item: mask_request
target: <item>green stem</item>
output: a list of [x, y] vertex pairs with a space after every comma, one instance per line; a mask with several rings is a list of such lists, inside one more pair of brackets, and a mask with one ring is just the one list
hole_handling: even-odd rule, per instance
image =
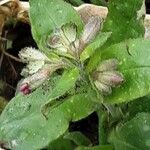
[[99, 138], [98, 136], [99, 140], [99, 145], [103, 145], [107, 144], [107, 137], [106, 126], [107, 118], [107, 114], [103, 109], [102, 104], [97, 111], [98, 119], [98, 132]]
[[104, 105], [108, 111], [111, 115], [113, 119], [118, 119], [122, 117], [123, 115], [120, 109], [116, 108], [114, 105], [104, 104]]

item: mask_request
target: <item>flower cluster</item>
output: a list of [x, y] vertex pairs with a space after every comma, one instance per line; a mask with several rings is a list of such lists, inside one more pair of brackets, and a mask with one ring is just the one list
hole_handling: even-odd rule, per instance
[[115, 87], [121, 85], [124, 80], [123, 75], [118, 71], [117, 70], [118, 65], [119, 63], [117, 59], [110, 59], [106, 60], [101, 63], [93, 74], [93, 77], [94, 83], [98, 90], [100, 90], [100, 91], [103, 95], [107, 95], [112, 93], [112, 87]]
[[25, 77], [25, 78], [21, 80], [18, 84], [17, 92], [19, 91], [23, 93], [25, 95], [31, 93], [31, 92], [42, 84], [43, 84], [45, 80], [47, 80], [52, 73], [58, 69], [63, 67], [64, 64], [63, 61], [51, 62], [51, 60], [44, 54], [38, 50], [37, 50], [33, 48], [28, 47], [23, 49], [19, 52], [19, 56], [22, 61], [22, 62], [27, 63], [26, 67], [22, 69], [21, 75]]
[[49, 47], [57, 53], [62, 55], [66, 55], [66, 54], [70, 55], [70, 57], [76, 58], [80, 57], [80, 55], [84, 49], [87, 45], [88, 44], [94, 39], [100, 29], [102, 20], [97, 16], [94, 17], [90, 18], [88, 22], [85, 26], [82, 34], [80, 38], [77, 37], [77, 26], [74, 24], [70, 23], [66, 24], [59, 28], [56, 28], [52, 34], [52, 35], [48, 37], [47, 43]]

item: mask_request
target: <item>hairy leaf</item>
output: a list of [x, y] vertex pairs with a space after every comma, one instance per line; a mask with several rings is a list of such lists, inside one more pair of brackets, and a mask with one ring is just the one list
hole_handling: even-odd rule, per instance
[[75, 149], [76, 150], [114, 150], [113, 146], [109, 145], [102, 145], [98, 146], [88, 147], [81, 146]]
[[114, 88], [111, 95], [107, 96], [104, 98], [106, 103], [118, 103], [130, 101], [137, 98], [142, 97], [150, 93], [150, 48], [149, 50], [150, 45], [150, 41], [148, 40], [141, 39], [137, 39], [135, 40], [128, 40], [128, 41], [113, 45], [106, 49], [102, 51], [101, 55], [99, 55], [98, 59], [93, 62], [89, 64], [88, 69], [91, 71], [94, 67], [95, 69], [97, 62], [98, 64], [98, 60], [101, 62], [108, 59], [113, 58], [117, 59], [119, 62], [119, 66], [118, 71], [119, 71], [123, 74], [124, 78], [124, 82], [120, 87], [116, 88]]
[[67, 23], [75, 23], [77, 26], [78, 33], [80, 33], [83, 27], [82, 21], [77, 13], [70, 4], [67, 3], [62, 0], [39, 0], [30, 0], [30, 18], [32, 30], [32, 33], [35, 40], [40, 49], [45, 52], [48, 53], [47, 45], [47, 37], [52, 33], [54, 29], [59, 28], [63, 25]]
[[50, 144], [47, 148], [47, 150], [73, 150], [76, 146], [73, 142], [68, 139], [63, 139], [65, 138], [61, 137], [51, 143]]
[[49, 115], [48, 113], [46, 119], [41, 112], [41, 106], [45, 104], [48, 100], [49, 90], [45, 91], [45, 89], [38, 89], [28, 96], [18, 95], [8, 104], [0, 117], [0, 140], [5, 141], [11, 143], [11, 146], [17, 150], [36, 149], [40, 149], [46, 146], [51, 142], [55, 140], [62, 135], [63, 135], [68, 128], [70, 122], [79, 120], [87, 116], [97, 109], [97, 104], [90, 100], [95, 98], [89, 94], [91, 93], [79, 94], [71, 97], [67, 99], [61, 104], [51, 109]]
[[[108, 46], [109, 45], [113, 43], [117, 43], [130, 38], [135, 38], [142, 37], [144, 34], [143, 18], [142, 17], [144, 16], [139, 16], [139, 12], [143, 4], [144, 0], [128, 0], [124, 1], [120, 0], [114, 0], [109, 2], [108, 15], [104, 24], [103, 29], [104, 32], [112, 32], [112, 34], [108, 42]], [[144, 13], [143, 15], [145, 15]]]
[[[112, 32], [111, 37], [107, 41], [104, 46], [105, 47], [107, 47], [113, 44], [128, 40], [128, 39], [132, 38], [132, 39], [136, 38], [140, 38], [143, 37], [144, 33], [143, 17], [144, 13], [144, 12], [140, 10], [143, 9], [144, 5], [144, 0], [124, 0], [126, 1], [118, 0], [112, 0], [114, 1], [109, 1], [108, 15], [105, 22], [103, 26], [103, 32]], [[103, 48], [98, 50], [97, 50], [91, 58], [89, 63], [93, 63], [93, 61], [97, 60]]]
[[87, 59], [94, 54], [95, 51], [102, 46], [103, 46], [103, 45], [108, 39], [111, 35], [111, 32], [106, 32], [108, 33], [100, 33], [92, 43], [91, 43], [85, 48], [80, 57], [81, 61], [83, 61]]
[[73, 141], [76, 145], [80, 146], [84, 145], [85, 146], [91, 145], [91, 141], [84, 135], [80, 132], [79, 131], [76, 131], [72, 132], [65, 134], [64, 138], [67, 139], [69, 139]]
[[115, 146], [115, 150], [146, 150], [150, 149], [150, 114], [148, 113], [143, 113], [139, 114], [134, 118], [131, 120], [127, 122], [122, 126], [118, 126], [114, 132], [112, 134], [110, 138], [111, 144], [112, 142]]
[[129, 117], [131, 118], [138, 114], [138, 113], [145, 112], [149, 112], [150, 114], [150, 95], [146, 96], [145, 96], [141, 98], [135, 100], [129, 103], [128, 104], [128, 109]]

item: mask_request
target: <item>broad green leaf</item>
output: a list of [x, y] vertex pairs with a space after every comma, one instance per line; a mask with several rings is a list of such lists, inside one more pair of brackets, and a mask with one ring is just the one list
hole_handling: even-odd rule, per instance
[[50, 90], [47, 90], [40, 88], [28, 96], [18, 95], [13, 99], [10, 102], [6, 107], [0, 117], [0, 140], [10, 142], [15, 150], [39, 149], [43, 148], [56, 139], [65, 133], [68, 128], [70, 122], [79, 120], [87, 116], [97, 109], [97, 104], [90, 100], [95, 98], [89, 94], [91, 93], [78, 94], [67, 99], [61, 104], [57, 107], [53, 108], [47, 116], [47, 119], [41, 112], [41, 106], [48, 102], [48, 97]]
[[127, 122], [123, 125], [122, 126], [118, 126], [115, 131], [111, 134], [110, 139], [111, 143], [113, 143], [115, 147], [115, 150], [149, 150], [150, 148], [150, 114], [148, 113], [142, 113], [140, 114], [139, 114], [134, 118], [131, 120]]
[[118, 70], [123, 74], [124, 78], [124, 82], [121, 86], [117, 88], [113, 88], [112, 94], [108, 96], [105, 97], [104, 100], [107, 103], [118, 103], [130, 101], [137, 98], [142, 97], [150, 93], [150, 48], [149, 50], [150, 45], [150, 41], [148, 40], [141, 39], [137, 39], [135, 40], [128, 40], [128, 41], [113, 45], [108, 48], [103, 50], [96, 61], [91, 64], [90, 63], [87, 69], [91, 71], [94, 67], [95, 68], [98, 63], [98, 59], [101, 62], [108, 59], [113, 58], [115, 58], [120, 62]]
[[107, 6], [107, 4], [106, 0], [90, 0], [92, 4], [103, 6]]
[[129, 114], [130, 119], [131, 118], [135, 116], [137, 114], [143, 112], [149, 112], [150, 114], [150, 95], [143, 97], [135, 100], [129, 103], [128, 104], [128, 110], [127, 110]]
[[63, 25], [67, 23], [75, 23], [77, 26], [77, 30], [78, 34], [82, 31], [83, 25], [80, 17], [70, 4], [67, 3], [62, 0], [30, 0], [30, 19], [31, 23], [32, 31], [33, 36], [39, 48], [47, 54], [48, 53], [47, 44], [47, 39], [48, 35], [50, 35], [54, 29], [59, 28]]
[[111, 32], [106, 32], [108, 33], [100, 33], [93, 42], [88, 45], [84, 50], [81, 55], [80, 58], [81, 61], [84, 61], [94, 54], [95, 50], [101, 47], [107, 40], [111, 35]]
[[112, 34], [108, 42], [108, 45], [115, 43], [118, 43], [125, 40], [130, 38], [134, 38], [143, 37], [144, 33], [143, 19], [142, 16], [146, 14], [141, 14], [140, 11], [144, 2], [144, 0], [124, 0], [126, 1], [118, 0], [114, 0], [109, 2], [108, 10], [108, 14], [105, 22], [103, 27], [103, 31], [106, 32], [112, 32]]
[[55, 99], [61, 96], [67, 92], [76, 85], [75, 84], [75, 83], [79, 77], [79, 70], [76, 68], [68, 70], [65, 72], [64, 73], [60, 79], [56, 84], [56, 85], [51, 93], [48, 97], [50, 101], [53, 99]]
[[48, 99], [47, 103], [44, 104], [42, 108], [42, 111], [44, 114], [47, 113], [47, 108], [50, 107], [54, 106], [54, 107], [58, 105], [64, 101], [59, 101], [55, 100], [67, 93], [69, 94], [69, 91], [73, 89], [71, 88], [74, 88], [76, 82], [79, 77], [79, 70], [77, 68], [73, 68], [75, 69], [72, 69], [65, 71], [61, 78], [57, 81], [55, 86], [52, 90], [52, 92], [48, 95], [47, 99]]
[[109, 145], [103, 145], [105, 146], [102, 145], [100, 146], [87, 147], [81, 146], [75, 149], [76, 150], [114, 150], [113, 146]]
[[80, 146], [84, 146], [82, 145], [87, 146], [91, 145], [91, 141], [84, 135], [80, 132], [78, 131], [73, 131], [75, 132], [70, 132], [66, 134], [65, 133], [64, 139], [68, 139], [72, 141], [77, 145]]
[[61, 137], [51, 143], [50, 144], [47, 148], [47, 150], [73, 150], [76, 146], [73, 142], [68, 139], [63, 139], [65, 138]]
[[[128, 40], [128, 39], [133, 38], [131, 39], [143, 37], [144, 33], [143, 16], [143, 14], [144, 0], [123, 0], [125, 1], [119, 0], [112, 0], [114, 1], [109, 1], [108, 15], [105, 22], [103, 26], [103, 32], [112, 32], [112, 33], [111, 37], [107, 41], [104, 46], [105, 47], [107, 47], [113, 44]], [[104, 48], [100, 48], [102, 49], [97, 50], [91, 58], [90, 61], [91, 65], [96, 59], [96, 62], [98, 58], [101, 54], [101, 50]]]
[[65, 0], [65, 1], [70, 3], [75, 6], [78, 6], [84, 3], [83, 0]]

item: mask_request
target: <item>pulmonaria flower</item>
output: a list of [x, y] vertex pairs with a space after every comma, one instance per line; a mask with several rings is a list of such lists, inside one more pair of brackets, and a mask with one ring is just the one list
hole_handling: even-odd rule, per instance
[[77, 28], [75, 24], [70, 23], [69, 25], [69, 23], [64, 25], [60, 28], [56, 28], [52, 34], [53, 35], [48, 38], [48, 46], [53, 49], [57, 50], [57, 52], [61, 54], [65, 53], [69, 53], [69, 54], [73, 55], [73, 50], [72, 52], [73, 46], [72, 48], [73, 44], [75, 49], [78, 48], [72, 43], [77, 43], [78, 39], [77, 41]]
[[107, 95], [112, 93], [112, 87], [116, 87], [121, 85], [122, 84], [124, 80], [123, 76], [120, 72], [116, 70], [118, 66], [119, 62], [118, 63], [117, 59], [109, 59], [107, 60], [106, 60], [101, 63], [93, 74], [93, 77], [94, 83], [98, 90], [100, 90], [103, 95]]
[[52, 72], [52, 68], [50, 67], [53, 67], [49, 64], [50, 65], [46, 65], [34, 74], [30, 76], [29, 76], [21, 81], [20, 85], [19, 86], [19, 91], [23, 93], [25, 95], [29, 94], [30, 93], [35, 89], [41, 85], [42, 84], [43, 84], [46, 79], [48, 79], [49, 76]]
[[27, 64], [25, 68], [24, 67], [21, 73], [21, 75], [26, 77], [35, 73], [41, 68], [44, 66], [45, 62], [51, 62], [49, 58], [43, 53], [38, 50], [34, 49], [36, 48], [29, 47], [27, 47], [23, 49], [18, 53], [20, 54], [18, 54], [23, 63], [26, 63]]
[[102, 22], [100, 18], [101, 17], [96, 16], [92, 17], [91, 17], [88, 22], [85, 26], [82, 34], [79, 39], [77, 36], [77, 27], [75, 24], [71, 23], [66, 24], [59, 28], [56, 28], [52, 34], [48, 37], [47, 43], [50, 48], [55, 50], [58, 54], [68, 54], [74, 57], [79, 57], [79, 56], [84, 49], [87, 45], [88, 44], [94, 39], [100, 29], [101, 24]]
[[53, 72], [54, 72], [58, 69], [63, 67], [64, 65], [64, 64], [61, 60], [56, 62], [51, 62], [51, 61], [46, 55], [39, 51], [33, 48], [26, 48], [22, 50], [21, 50], [19, 54], [19, 56], [22, 61], [22, 62], [27, 63], [27, 66], [22, 70], [21, 75], [25, 77], [25, 78], [21, 80], [18, 84], [17, 88], [17, 92], [21, 92], [25, 95], [26, 95], [30, 93], [45, 82]]
[[90, 18], [84, 28], [82, 35], [80, 39], [80, 51], [84, 51], [83, 50], [96, 36], [98, 32], [99, 32], [101, 27], [102, 21], [99, 16], [94, 16]]

